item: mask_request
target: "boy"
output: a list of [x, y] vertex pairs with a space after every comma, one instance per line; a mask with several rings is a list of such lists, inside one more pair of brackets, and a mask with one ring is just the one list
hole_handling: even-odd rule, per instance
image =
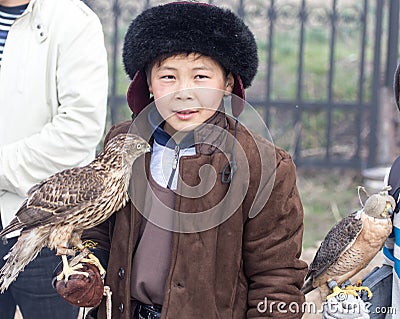
[[[253, 35], [244, 23], [230, 11], [202, 3], [178, 2], [150, 8], [134, 19], [125, 37], [123, 56], [125, 68], [132, 81], [128, 94], [128, 102], [136, 118], [133, 122], [126, 122], [114, 126], [107, 135], [106, 142], [115, 135], [132, 131], [149, 137], [154, 149], [150, 156], [134, 164], [130, 195], [131, 203], [116, 213], [110, 220], [86, 233], [84, 237], [97, 242], [96, 253], [109, 255], [105, 284], [111, 287], [112, 294], [112, 318], [256, 318], [263, 317], [286, 318], [300, 318], [304, 297], [300, 291], [306, 271], [306, 264], [300, 259], [303, 225], [303, 212], [296, 184], [295, 167], [289, 155], [259, 136], [254, 136], [235, 120], [224, 113], [223, 97], [232, 93], [244, 98], [244, 88], [249, 86], [256, 72], [258, 62], [256, 45]], [[106, 318], [105, 301], [99, 307], [92, 310], [88, 317]], [[235, 117], [239, 115], [244, 105], [243, 101], [233, 98], [232, 111]]]

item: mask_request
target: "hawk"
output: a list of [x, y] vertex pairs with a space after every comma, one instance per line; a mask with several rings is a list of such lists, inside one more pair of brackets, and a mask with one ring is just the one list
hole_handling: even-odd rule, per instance
[[[104, 221], [128, 202], [128, 188], [131, 175], [133, 162], [141, 155], [150, 151], [150, 145], [142, 138], [133, 134], [120, 134], [110, 140], [101, 153], [89, 164], [83, 167], [67, 169], [53, 175], [31, 188], [26, 199], [9, 225], [0, 232], [0, 238], [16, 230], [22, 230], [19, 238], [6, 257], [6, 263], [0, 271], [0, 292], [4, 292], [28, 263], [34, 259], [42, 248], [46, 246], [56, 250], [57, 254], [62, 256], [63, 270], [58, 279], [67, 281], [72, 274], [86, 274], [77, 270], [82, 266], [79, 264], [72, 267], [67, 262], [67, 255], [75, 255], [75, 251], [69, 248], [75, 246], [82, 250], [85, 249], [80, 239], [83, 230], [94, 227]], [[95, 265], [101, 266], [98, 261], [92, 261]], [[93, 254], [89, 254], [88, 259], [95, 258]]]
[[[396, 205], [393, 198], [383, 191], [368, 197], [363, 208], [345, 217], [341, 220], [330, 230], [321, 244], [309, 268], [302, 291], [305, 294], [319, 287], [322, 300], [329, 296], [330, 288], [334, 289], [333, 296], [345, 291], [340, 290], [338, 286], [347, 281], [361, 270], [366, 267], [373, 258], [382, 248], [387, 238], [392, 230], [392, 225], [391, 218]], [[369, 297], [373, 296], [367, 287], [356, 287], [350, 286], [346, 288], [346, 293], [355, 295], [356, 291], [367, 290]]]

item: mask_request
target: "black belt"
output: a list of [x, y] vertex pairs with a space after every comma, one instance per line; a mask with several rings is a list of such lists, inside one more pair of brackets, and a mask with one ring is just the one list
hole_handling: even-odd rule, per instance
[[147, 305], [140, 303], [138, 303], [135, 310], [135, 317], [138, 319], [159, 319], [161, 315], [161, 306], [157, 306]]

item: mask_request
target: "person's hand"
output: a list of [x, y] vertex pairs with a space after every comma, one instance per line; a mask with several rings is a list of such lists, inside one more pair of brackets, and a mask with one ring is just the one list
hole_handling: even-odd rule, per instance
[[56, 275], [53, 279], [53, 286], [62, 298], [73, 305], [81, 307], [97, 307], [100, 303], [103, 297], [104, 291], [104, 284], [97, 267], [91, 264], [83, 263], [83, 268], [78, 270], [80, 271], [88, 273], [88, 277], [78, 274], [71, 275], [67, 281], [62, 280], [58, 281]]
[[322, 319], [370, 319], [369, 312], [364, 302], [360, 297], [356, 297], [352, 295], [348, 294], [340, 294], [339, 296], [333, 297], [329, 299], [324, 303]]

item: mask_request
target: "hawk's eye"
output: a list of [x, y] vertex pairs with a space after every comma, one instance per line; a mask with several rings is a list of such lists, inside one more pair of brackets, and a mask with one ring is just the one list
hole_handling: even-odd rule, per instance
[[137, 146], [136, 146], [138, 150], [140, 149], [142, 145], [141, 144], [137, 144]]

